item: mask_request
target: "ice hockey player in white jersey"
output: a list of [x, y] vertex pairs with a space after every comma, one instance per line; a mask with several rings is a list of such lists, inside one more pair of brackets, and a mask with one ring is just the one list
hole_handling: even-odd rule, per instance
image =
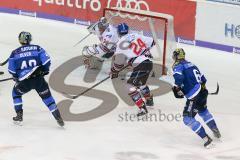
[[100, 69], [102, 65], [102, 62], [106, 59], [108, 59], [112, 57], [116, 49], [116, 43], [117, 43], [119, 39], [118, 35], [117, 30], [113, 25], [109, 24], [108, 20], [104, 17], [101, 17], [99, 21], [96, 23], [88, 27], [89, 32], [94, 34], [97, 35], [100, 41], [100, 43], [99, 44], [95, 44], [92, 46], [85, 46], [83, 49], [82, 53], [84, 57], [84, 63], [87, 68], [94, 69]]
[[153, 67], [153, 64], [149, 57], [151, 55], [150, 50], [155, 44], [153, 38], [144, 36], [140, 34], [136, 33], [128, 33], [129, 28], [127, 24], [122, 23], [117, 26], [118, 33], [120, 37], [119, 42], [118, 40], [116, 51], [113, 58], [113, 66], [111, 69], [111, 78], [117, 78], [120, 70], [127, 64], [132, 66], [133, 70], [131, 75], [127, 82], [127, 87], [129, 96], [130, 96], [139, 109], [137, 116], [141, 116], [148, 113], [146, 106], [153, 106], [153, 96], [150, 91], [149, 87], [146, 84], [150, 73]]

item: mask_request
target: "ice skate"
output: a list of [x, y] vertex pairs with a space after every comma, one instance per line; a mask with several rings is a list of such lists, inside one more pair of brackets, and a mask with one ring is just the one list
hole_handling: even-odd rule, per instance
[[52, 113], [57, 122], [59, 126], [63, 127], [65, 125], [60, 113], [58, 109], [53, 112]]
[[13, 116], [13, 120], [14, 124], [18, 125], [22, 125], [23, 117], [23, 110], [16, 111], [17, 114], [14, 118]]
[[137, 117], [139, 117], [147, 114], [148, 112], [148, 111], [145, 105], [143, 106], [142, 106], [137, 114]]
[[212, 148], [214, 146], [212, 142], [212, 140], [207, 134], [207, 136], [203, 138], [204, 142], [204, 147], [208, 149]]

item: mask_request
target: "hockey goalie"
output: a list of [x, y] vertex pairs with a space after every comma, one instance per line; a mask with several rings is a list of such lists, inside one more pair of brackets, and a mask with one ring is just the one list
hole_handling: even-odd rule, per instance
[[104, 17], [101, 17], [98, 22], [89, 26], [88, 29], [89, 32], [99, 37], [100, 42], [99, 44], [95, 44], [91, 46], [85, 46], [82, 51], [82, 54], [84, 57], [83, 61], [86, 68], [93, 69], [101, 69], [102, 63], [105, 62], [103, 61], [112, 57], [116, 49], [116, 43], [117, 43], [119, 39], [118, 35], [117, 30], [113, 25], [109, 24], [108, 20]]

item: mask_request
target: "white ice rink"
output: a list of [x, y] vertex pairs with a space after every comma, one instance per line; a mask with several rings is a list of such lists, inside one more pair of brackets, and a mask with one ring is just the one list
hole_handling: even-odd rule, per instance
[[[90, 121], [80, 122], [66, 122], [65, 129], [58, 127], [48, 110], [34, 91], [27, 94], [23, 97], [24, 105], [24, 126], [19, 126], [13, 125], [12, 118], [15, 114], [12, 103], [11, 92], [14, 83], [10, 81], [0, 83], [0, 160], [115, 160], [228, 160], [240, 160], [240, 130], [239, 126], [240, 118], [240, 73], [240, 56], [224, 52], [191, 46], [180, 45], [186, 50], [187, 58], [197, 64], [208, 79], [207, 86], [210, 92], [215, 90], [217, 81], [220, 85], [220, 91], [218, 96], [209, 96], [208, 107], [215, 117], [217, 123], [222, 133], [222, 142], [215, 141], [215, 148], [208, 150], [204, 149], [201, 139], [198, 137], [180, 121], [168, 122], [169, 121], [147, 122], [120, 122], [119, 115], [126, 112], [133, 113], [137, 111], [136, 107], [130, 107], [120, 99], [117, 108], [111, 112], [99, 118]], [[29, 31], [33, 36], [33, 43], [38, 44], [47, 50], [52, 59], [52, 70], [71, 58], [79, 55], [83, 45], [90, 44], [97, 39], [94, 36], [75, 48], [71, 47], [84, 36], [88, 34], [85, 28], [77, 25], [60, 22], [0, 13], [0, 62], [4, 61], [10, 54], [12, 50], [19, 46], [17, 36], [22, 31]], [[166, 114], [177, 114], [182, 112], [185, 101], [175, 99], [172, 93], [169, 93], [155, 98], [155, 108], [149, 111], [154, 114], [159, 109]], [[83, 97], [79, 97], [72, 106], [71, 111], [75, 113], [81, 113], [92, 109], [97, 106], [100, 102], [91, 98]], [[83, 72], [84, 68], [82, 67], [70, 74], [66, 83], [77, 85], [84, 85], [81, 80], [83, 76], [78, 72]], [[100, 90], [108, 90], [117, 96], [113, 89], [111, 81], [109, 80], [96, 88]], [[60, 94], [52, 90], [53, 95], [57, 102], [66, 99]], [[1, 79], [9, 77], [6, 66], [3, 66], [0, 70], [5, 72]], [[210, 130], [206, 129], [208, 133], [212, 136]], [[92, 84], [85, 84], [89, 86]]]

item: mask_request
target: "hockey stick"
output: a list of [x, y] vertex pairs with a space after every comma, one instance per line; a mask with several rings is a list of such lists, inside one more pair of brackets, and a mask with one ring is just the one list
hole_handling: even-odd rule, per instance
[[8, 78], [4, 79], [1, 79], [0, 82], [8, 81], [14, 79], [12, 78]]
[[219, 89], [219, 84], [217, 82], [217, 87], [216, 91], [212, 93], [207, 93], [210, 95], [218, 95]]
[[[75, 99], [83, 95], [94, 88], [110, 78], [111, 78], [110, 74], [109, 76], [105, 78], [99, 82], [95, 84], [91, 87], [80, 93], [76, 95], [72, 95], [64, 92], [62, 92], [63, 96], [65, 96], [67, 98], [71, 99]], [[127, 65], [123, 67], [119, 72], [120, 72], [127, 68], [129, 65]]]
[[8, 61], [10, 59], [6, 59], [4, 62], [0, 63], [0, 66], [4, 66]]
[[92, 34], [93, 33], [90, 33], [87, 35], [75, 44], [73, 47], [77, 46], [79, 44]]

